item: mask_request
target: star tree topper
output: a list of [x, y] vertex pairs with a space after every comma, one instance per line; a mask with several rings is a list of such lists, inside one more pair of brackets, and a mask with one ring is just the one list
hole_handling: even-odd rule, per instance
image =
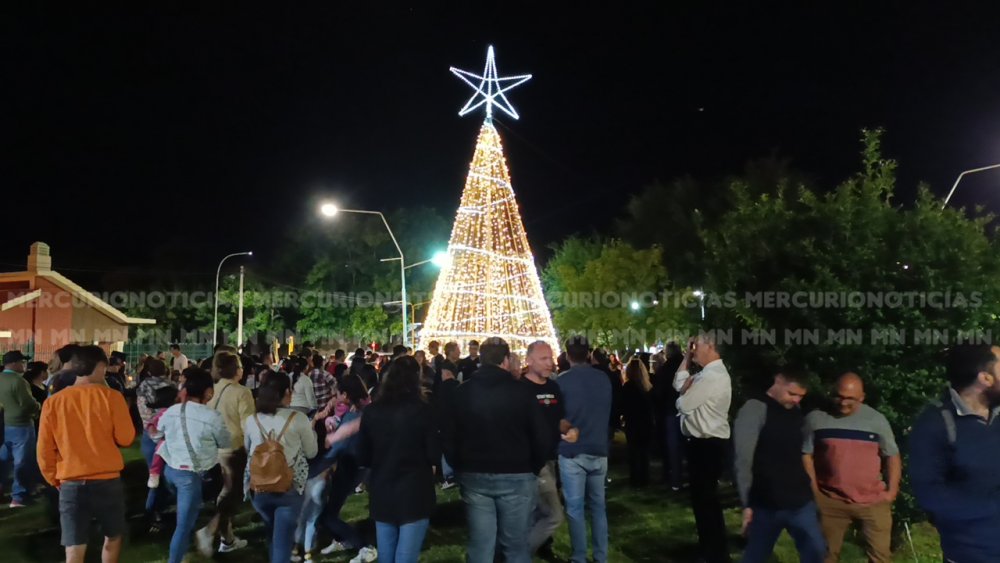
[[459, 112], [459, 116], [463, 116], [485, 105], [487, 119], [491, 119], [493, 114], [493, 107], [495, 106], [514, 119], [518, 119], [519, 115], [506, 97], [504, 93], [528, 81], [533, 76], [529, 74], [498, 78], [493, 47], [491, 44], [488, 48], [486, 63], [482, 76], [453, 67], [449, 70], [477, 91]]

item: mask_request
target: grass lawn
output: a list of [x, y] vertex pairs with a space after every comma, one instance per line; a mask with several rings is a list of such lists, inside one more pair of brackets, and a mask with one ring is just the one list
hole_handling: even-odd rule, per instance
[[[611, 550], [609, 559], [612, 563], [645, 562], [694, 561], [697, 553], [694, 522], [685, 492], [674, 493], [658, 485], [637, 491], [628, 487], [621, 454], [612, 463], [612, 480], [607, 495]], [[7, 563], [63, 561], [58, 527], [51, 522], [43, 505], [38, 503], [28, 508], [12, 510], [4, 506], [0, 509], [0, 561]], [[170, 531], [153, 536], [147, 534], [140, 516], [145, 497], [146, 470], [137, 445], [124, 451], [127, 465], [125, 472], [132, 530], [126, 543], [122, 560], [127, 563], [157, 563], [166, 561]], [[456, 488], [438, 494], [438, 504], [421, 559], [428, 562], [464, 562], [464, 511]], [[248, 502], [237, 519], [238, 535], [251, 541], [250, 547], [235, 553], [215, 556], [215, 562], [267, 562], [262, 525]], [[941, 558], [935, 531], [925, 523], [913, 528], [913, 538], [918, 557], [914, 557], [908, 545], [899, 545], [894, 560], [902, 562], [940, 562]], [[731, 532], [734, 560], [738, 560], [740, 540], [737, 534], [740, 518], [733, 494], [727, 500], [726, 518]], [[367, 515], [367, 495], [355, 495], [348, 502], [344, 512], [349, 521], [359, 520]], [[791, 563], [799, 560], [790, 539], [783, 533], [772, 561]], [[854, 540], [854, 532], [849, 532], [842, 555], [842, 562], [861, 562], [866, 559]], [[569, 553], [568, 531], [565, 524], [557, 531], [554, 550], [565, 558]], [[88, 561], [99, 561], [100, 539], [95, 536], [88, 551]], [[322, 557], [320, 561], [345, 563], [355, 554]], [[193, 553], [188, 556], [191, 563], [209, 562]]]

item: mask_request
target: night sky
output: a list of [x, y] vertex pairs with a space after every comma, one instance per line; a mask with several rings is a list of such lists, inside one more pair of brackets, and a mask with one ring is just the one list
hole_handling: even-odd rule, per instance
[[[498, 118], [525, 224], [535, 252], [573, 232], [608, 231], [629, 196], [656, 179], [667, 181], [687, 173], [706, 180], [741, 171], [746, 160], [776, 154], [827, 187], [859, 170], [859, 128], [885, 126], [887, 155], [900, 160], [900, 203], [912, 197], [917, 181], [926, 181], [942, 196], [962, 169], [1000, 162], [1000, 47], [996, 15], [977, 10], [963, 13], [945, 2], [933, 9], [875, 7], [877, 2], [838, 2], [818, 12], [752, 12], [723, 8], [567, 8], [552, 12], [520, 11], [485, 3], [453, 11], [420, 8], [353, 14], [333, 7], [317, 12], [239, 12], [66, 16], [49, 12], [5, 17], [0, 22], [3, 80], [0, 124], [3, 226], [0, 270], [21, 269], [30, 242], [41, 239], [52, 246], [55, 268], [77, 279], [102, 270], [146, 268], [165, 253], [180, 257], [177, 269], [212, 273], [221, 255], [253, 248], [263, 265], [274, 259], [288, 224], [312, 218], [316, 199], [329, 194], [347, 207], [387, 210], [420, 202], [453, 217], [482, 115], [456, 116], [472, 91], [448, 71], [449, 66], [480, 72], [488, 43], [495, 45], [500, 75], [532, 73], [534, 78], [508, 95], [522, 119]], [[981, 202], [1000, 211], [1000, 172], [965, 179], [955, 203]]]

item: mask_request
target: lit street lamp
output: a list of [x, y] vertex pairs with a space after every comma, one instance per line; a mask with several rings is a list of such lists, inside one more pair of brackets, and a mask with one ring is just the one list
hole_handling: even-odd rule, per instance
[[405, 271], [406, 267], [404, 257], [401, 249], [387, 221], [382, 213], [377, 211], [362, 210], [342, 209], [332, 203], [327, 202], [322, 204], [319, 209], [320, 213], [327, 218], [332, 218], [341, 213], [350, 213], [372, 215], [376, 215], [380, 217], [390, 236], [399, 254], [399, 258], [383, 259], [382, 261], [392, 261], [399, 260], [400, 264], [401, 286], [401, 297], [402, 337], [403, 345], [407, 346], [407, 298], [405, 278]]
[[699, 298], [700, 306], [701, 320], [705, 320], [706, 315], [705, 312], [705, 304], [704, 306], [705, 295], [704, 291], [700, 289], [692, 291], [692, 295]]
[[957, 178], [946, 198], [943, 203], [941, 209], [943, 209], [947, 206], [959, 183], [965, 175], [1000, 168], [1000, 163], [983, 167], [967, 170], [961, 173]]
[[439, 251], [434, 254], [432, 258], [411, 264], [407, 265], [404, 269], [408, 269], [429, 263], [432, 263], [439, 268], [443, 268], [451, 262], [451, 255], [446, 251]]
[[252, 256], [252, 251], [245, 252], [242, 252], [230, 254], [224, 257], [220, 262], [217, 269], [217, 273], [215, 283], [214, 314], [213, 318], [213, 349], [217, 344], [218, 318], [219, 296], [219, 279], [222, 265], [229, 258], [243, 255]]

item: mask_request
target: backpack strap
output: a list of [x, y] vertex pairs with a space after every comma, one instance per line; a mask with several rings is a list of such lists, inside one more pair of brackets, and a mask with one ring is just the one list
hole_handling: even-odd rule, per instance
[[287, 418], [285, 423], [281, 431], [276, 440], [280, 442], [291, 423], [293, 418], [297, 411], [292, 411]]
[[262, 425], [259, 420], [257, 412], [253, 416], [253, 417], [260, 432], [262, 440], [270, 439], [273, 435], [273, 433], [270, 433], [264, 429]]
[[957, 430], [954, 413], [951, 408], [946, 405], [940, 400], [935, 400], [931, 404], [939, 410], [944, 423], [949, 445], [954, 446], [957, 439]]

